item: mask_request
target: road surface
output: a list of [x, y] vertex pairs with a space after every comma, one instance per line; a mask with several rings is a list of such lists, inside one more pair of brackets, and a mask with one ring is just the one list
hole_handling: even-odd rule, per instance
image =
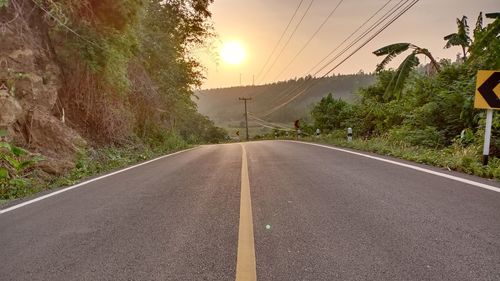
[[205, 146], [166, 157], [83, 185], [20, 207], [4, 208], [0, 214], [0, 280], [236, 280], [349, 280], [500, 280], [500, 190], [497, 183], [473, 177], [426, 167], [424, 171], [405, 166], [408, 162], [396, 160], [400, 165], [342, 151], [301, 143], [281, 141], [259, 142]]

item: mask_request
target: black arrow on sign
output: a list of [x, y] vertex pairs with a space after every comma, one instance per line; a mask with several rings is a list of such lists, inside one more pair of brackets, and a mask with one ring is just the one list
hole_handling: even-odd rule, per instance
[[498, 84], [500, 84], [500, 72], [494, 72], [478, 89], [479, 92], [491, 108], [500, 108], [500, 98], [496, 95], [494, 91], [493, 91]]

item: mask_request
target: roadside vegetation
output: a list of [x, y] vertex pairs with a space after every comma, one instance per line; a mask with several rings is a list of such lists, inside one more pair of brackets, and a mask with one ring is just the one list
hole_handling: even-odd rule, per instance
[[[394, 156], [418, 162], [442, 167], [484, 177], [500, 179], [500, 116], [495, 114], [492, 127], [491, 160], [487, 167], [482, 166], [482, 148], [484, 137], [485, 111], [473, 109], [477, 70], [500, 70], [500, 13], [486, 14], [487, 24], [483, 24], [484, 16], [480, 14], [474, 27], [471, 32], [466, 16], [457, 20], [457, 32], [444, 37], [444, 47], [449, 48], [455, 47], [461, 52], [456, 61], [444, 60], [436, 62], [429, 50], [407, 43], [392, 44], [375, 51], [375, 55], [384, 57], [376, 70], [377, 79], [376, 83], [359, 91], [357, 101], [353, 103], [327, 96], [314, 106], [309, 117], [302, 120], [302, 132], [312, 136], [318, 127], [322, 133], [322, 137], [310, 139], [332, 144]], [[397, 69], [384, 69], [389, 61], [406, 52], [410, 52]], [[354, 142], [346, 142], [346, 131], [350, 126], [354, 130]], [[424, 66], [419, 63], [418, 55], [424, 55], [430, 58], [431, 64]]]
[[[39, 156], [33, 156], [27, 151], [21, 148], [6, 142], [0, 142], [0, 200], [10, 198], [22, 197], [29, 193], [29, 187], [32, 183], [31, 179], [33, 174], [35, 165], [44, 159]], [[0, 130], [0, 137], [4, 137], [6, 133]]]
[[74, 168], [63, 174], [55, 176], [44, 172], [38, 167], [43, 164], [45, 159], [41, 156], [6, 142], [0, 142], [0, 203], [14, 199], [21, 198], [49, 189], [76, 184], [83, 179], [108, 172], [152, 159], [157, 157], [193, 146], [177, 134], [171, 133], [165, 133], [149, 144], [145, 144], [139, 141], [123, 144], [81, 149], [77, 152]]
[[[190, 1], [168, 0], [105, 0], [99, 1], [83, 0], [56, 1], [0, 0], [0, 8], [10, 13], [27, 17], [25, 22], [35, 22], [39, 32], [28, 33], [30, 37], [9, 38], [21, 42], [24, 48], [39, 48], [35, 43], [38, 39], [48, 46], [49, 57], [60, 71], [53, 71], [57, 77], [52, 80], [51, 72], [42, 77], [57, 86], [57, 101], [49, 114], [58, 119], [56, 130], [39, 129], [47, 140], [34, 143], [29, 133], [22, 135], [24, 131], [30, 132], [32, 124], [24, 125], [21, 121], [2, 133], [0, 148], [0, 202], [22, 197], [50, 188], [72, 184], [83, 178], [109, 171], [198, 144], [223, 142], [227, 133], [198, 112], [194, 97], [194, 90], [201, 85], [203, 78], [203, 67], [191, 54], [193, 50], [206, 48], [208, 43], [215, 35], [209, 20], [211, 16], [208, 7], [214, 0], [196, 0]], [[6, 82], [13, 97], [21, 99], [15, 95], [17, 81], [14, 77]], [[81, 139], [76, 146], [68, 136], [76, 136]]]
[[452, 171], [456, 171], [487, 178], [496, 179], [500, 179], [500, 158], [494, 157], [490, 159], [488, 166], [483, 166], [481, 162], [482, 149], [482, 145], [471, 144], [465, 146], [459, 143], [455, 143], [448, 146], [435, 148], [422, 145], [414, 145], [410, 144], [405, 141], [396, 141], [387, 136], [381, 136], [370, 138], [354, 138], [353, 142], [348, 142], [346, 138], [346, 132], [342, 131], [335, 131], [323, 136], [319, 138], [306, 138], [305, 140], [328, 144], [365, 151], [412, 161], [419, 163], [443, 168]]

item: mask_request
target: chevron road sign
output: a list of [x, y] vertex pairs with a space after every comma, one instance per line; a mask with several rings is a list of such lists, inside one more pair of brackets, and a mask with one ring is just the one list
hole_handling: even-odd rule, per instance
[[486, 109], [500, 109], [500, 71], [486, 71], [482, 70], [478, 72], [477, 79], [476, 91], [474, 103], [475, 108]]
[[483, 165], [487, 165], [488, 163], [491, 134], [491, 130], [493, 115], [493, 110], [500, 110], [500, 71], [480, 70], [477, 75], [476, 92], [474, 102], [474, 107], [480, 109], [487, 109], [485, 132], [485, 138], [483, 148]]

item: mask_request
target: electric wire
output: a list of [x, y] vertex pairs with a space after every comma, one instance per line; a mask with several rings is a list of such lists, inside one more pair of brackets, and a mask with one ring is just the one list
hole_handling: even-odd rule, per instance
[[106, 50], [105, 49], [95, 42], [92, 41], [88, 39], [81, 35], [77, 32], [68, 26], [60, 19], [55, 16], [49, 11], [40, 4], [35, 1], [36, 0], [31, 0], [37, 7], [48, 15], [52, 18], [59, 24], [66, 29], [82, 40], [93, 45], [102, 50]]
[[301, 0], [298, 5], [288, 23], [286, 27], [282, 33], [280, 37], [269, 56], [268, 57], [263, 65], [263, 66], [259, 72], [256, 77], [259, 78], [262, 74], [264, 70], [270, 61], [270, 60], [275, 53], [277, 49], [282, 41], [285, 35], [298, 12], [304, 1], [305, 0]]
[[[313, 78], [310, 74], [314, 69], [320, 65], [325, 61], [336, 51], [344, 44], [350, 39], [361, 29], [368, 23], [377, 15], [384, 9], [386, 8], [389, 3], [394, 0], [388, 0], [387, 2], [367, 19], [342, 42], [326, 56], [322, 59], [310, 70], [304, 75], [305, 79], [302, 83], [297, 86], [292, 85], [287, 89], [280, 93], [288, 93], [283, 97], [287, 97], [290, 94], [301, 88], [308, 82]], [[386, 18], [390, 11], [400, 6], [398, 5], [405, 0], [402, 0], [397, 4], [388, 12], [382, 16], [379, 20], [374, 23], [375, 24]], [[369, 31], [366, 31], [361, 34], [358, 38], [364, 34], [365, 34]], [[373, 24], [369, 29], [373, 27]]]
[[248, 117], [254, 120], [262, 122], [268, 125], [269, 126], [275, 127], [279, 128], [290, 129], [290, 128], [274, 123], [261, 119], [254, 115], [250, 112], [248, 112]]
[[299, 51], [290, 61], [280, 73], [276, 76], [274, 80], [278, 80], [281, 76], [295, 61], [309, 45], [316, 36], [323, 28], [335, 13], [340, 6], [344, 1], [345, 0], [340, 0], [334, 8], [320, 25], [308, 40]]
[[[319, 79], [324, 78], [350, 58], [356, 53], [363, 47], [369, 43], [371, 41], [379, 34], [384, 30], [407, 11], [416, 4], [419, 0], [416, 0], [413, 2], [388, 23], [381, 29], [374, 34], [366, 41], [345, 58], [332, 68]], [[288, 104], [304, 93], [309, 89], [316, 83], [313, 82], [313, 83], [304, 89], [302, 90], [290, 99], [284, 103], [274, 108], [272, 112], [267, 114], [267, 116], [273, 113], [277, 110]]]
[[[380, 8], [366, 20], [355, 30], [339, 44], [326, 56], [321, 60], [306, 73], [311, 73], [323, 62], [334, 53], [343, 45], [349, 40], [359, 31], [377, 15], [384, 9], [386, 8], [389, 3], [393, 1], [394, 0], [389, 0]], [[401, 2], [404, 0], [400, 1]]]
[[[389, 21], [381, 28], [372, 35], [363, 43], [359, 46], [345, 58], [323, 75], [320, 79], [324, 78], [350, 58], [382, 32], [410, 9], [417, 3], [420, 1], [418, 0], [413, 0], [413, 1]], [[266, 117], [270, 115], [291, 102], [304, 93], [309, 89], [316, 84], [318, 80], [315, 81], [309, 85], [285, 102], [275, 107], [268, 111], [260, 117]]]
[[374, 23], [364, 32], [360, 35], [351, 43], [346, 47], [338, 54], [333, 58], [328, 61], [325, 65], [313, 74], [313, 76], [315, 76], [332, 63], [356, 44], [360, 42], [363, 38], [369, 34], [379, 26], [388, 18], [395, 14], [397, 12], [408, 3], [414, 0], [400, 0], [395, 6], [384, 14], [381, 19], [378, 20]]
[[[304, 82], [295, 87], [290, 93], [292, 93], [302, 88], [315, 76], [322, 70], [325, 68], [355, 45], [376, 28], [379, 26], [396, 12], [408, 3], [414, 0], [402, 0], [387, 12], [378, 20], [373, 24], [364, 32], [360, 35], [352, 42], [338, 54], [313, 75], [306, 74], [306, 78]], [[275, 107], [265, 112], [263, 116], [267, 116], [274, 112]], [[320, 61], [320, 63], [324, 61], [328, 56]]]
[[308, 13], [313, 4], [315, 0], [311, 0], [311, 1], [303, 14], [301, 18], [290, 35], [278, 54], [273, 61], [271, 65], [260, 80], [265, 80], [268, 74], [273, 68], [276, 63], [284, 52], [286, 48], [302, 23], [304, 19]]

